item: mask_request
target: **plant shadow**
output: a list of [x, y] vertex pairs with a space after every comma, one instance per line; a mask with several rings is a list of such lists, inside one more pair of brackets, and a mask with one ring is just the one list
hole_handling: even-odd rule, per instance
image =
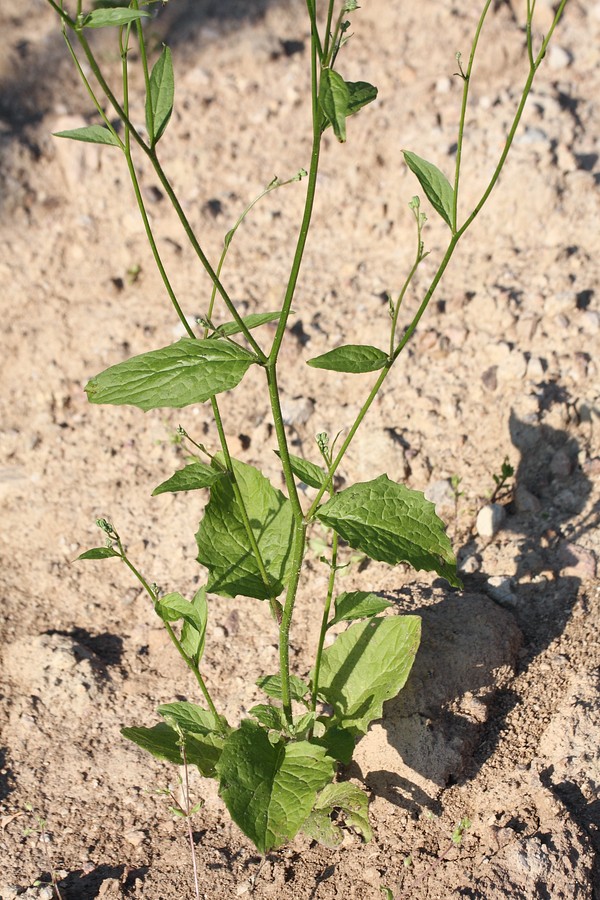
[[[121, 896], [127, 897], [134, 891], [137, 880], [143, 881], [149, 870], [149, 866], [142, 866], [134, 869], [124, 865], [112, 866], [103, 864], [96, 867], [93, 871], [86, 874], [81, 870], [70, 872], [66, 878], [60, 882], [61, 893], [65, 900], [91, 900], [104, 894], [103, 886], [110, 882], [118, 882], [118, 891]], [[107, 896], [116, 896], [112, 893]], [[46, 876], [45, 881], [49, 880]]]
[[[543, 413], [557, 403], [569, 403], [565, 392], [556, 384], [540, 385], [540, 415], [524, 421], [511, 412], [509, 430], [512, 443], [520, 452], [513, 495], [503, 531], [496, 537], [506, 545], [507, 533], [513, 535], [514, 554], [510, 601], [502, 606], [485, 593], [489, 573], [484, 572], [486, 553], [482, 552], [483, 570], [467, 577], [463, 594], [435, 587], [418, 592], [425, 602], [415, 610], [414, 589], [404, 589], [393, 595], [402, 611], [419, 614], [423, 620], [423, 637], [409, 681], [399, 696], [386, 704], [381, 725], [375, 726], [357, 747], [356, 758], [360, 775], [373, 792], [417, 817], [423, 808], [438, 814], [443, 789], [472, 779], [497, 747], [509, 712], [524, 700], [512, 688], [514, 673], [520, 673], [564, 631], [585, 580], [594, 578], [594, 559], [577, 541], [600, 522], [600, 509], [597, 503], [583, 515], [593, 487], [587, 473], [578, 464], [580, 445], [566, 430], [543, 422]], [[477, 549], [474, 543], [462, 549], [467, 556]]]

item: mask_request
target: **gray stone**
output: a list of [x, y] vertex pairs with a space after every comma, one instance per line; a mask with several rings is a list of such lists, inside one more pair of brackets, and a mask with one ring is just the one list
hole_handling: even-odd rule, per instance
[[595, 555], [592, 551], [577, 544], [566, 541], [562, 541], [558, 547], [556, 560], [560, 571], [564, 576], [571, 576], [587, 580], [593, 580], [596, 576], [597, 567]]
[[514, 506], [518, 513], [535, 513], [539, 512], [541, 508], [541, 504], [540, 500], [522, 485], [517, 485], [514, 494]]
[[513, 579], [509, 576], [493, 576], [488, 579], [486, 583], [486, 593], [494, 600], [502, 605], [510, 608], [516, 606], [517, 598], [513, 588]]

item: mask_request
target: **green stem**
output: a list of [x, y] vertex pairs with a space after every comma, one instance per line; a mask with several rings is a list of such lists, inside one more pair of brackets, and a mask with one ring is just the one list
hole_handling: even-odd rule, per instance
[[218, 278], [202, 249], [171, 185], [158, 159], [154, 148], [147, 145], [112, 92], [97, 63], [87, 40], [80, 30], [76, 30], [77, 37], [93, 72], [102, 90], [133, 139], [140, 147], [149, 159], [179, 219], [185, 233], [193, 249], [212, 282], [216, 287], [230, 313], [238, 325], [241, 331], [255, 353], [260, 362], [266, 362], [266, 356], [251, 334], [224, 287]]
[[286, 594], [286, 598], [279, 633], [279, 651], [283, 710], [288, 723], [292, 724], [292, 714], [289, 669], [289, 635], [304, 554], [307, 524], [303, 520], [300, 524], [296, 523], [292, 544], [291, 563], [291, 574]]
[[[155, 142], [154, 123], [154, 113], [150, 99], [150, 77], [145, 40], [141, 19], [136, 20], [136, 26], [145, 85], [147, 101], [146, 105], [146, 109], [148, 120], [149, 137], [151, 146], [154, 147]], [[132, 5], [133, 9], [139, 10], [139, 5], [138, 0], [133, 0]]]
[[321, 118], [318, 105], [318, 87], [317, 56], [314, 38], [311, 42], [312, 51], [311, 56], [311, 74], [313, 125], [313, 137], [310, 167], [303, 215], [285, 295], [281, 315], [268, 359], [270, 364], [274, 364], [277, 359], [289, 317], [310, 225], [314, 203], [320, 154], [321, 134]]
[[491, 0], [487, 0], [478, 22], [477, 28], [475, 34], [471, 47], [469, 61], [466, 72], [463, 77], [463, 91], [458, 133], [455, 170], [454, 189], [452, 221], [453, 225], [452, 229], [455, 233], [457, 229], [458, 203], [458, 194], [465, 121], [472, 68], [479, 39], [487, 13], [491, 4]]
[[[396, 360], [412, 336], [434, 293], [447, 267], [459, 241], [484, 205], [496, 184], [515, 136], [537, 70], [545, 54], [551, 37], [563, 13], [567, 0], [561, 0], [552, 24], [528, 77], [503, 150], [488, 186], [471, 214], [459, 229], [453, 234], [445, 254], [436, 272], [428, 290], [418, 310], [395, 350], [389, 363], [383, 368], [332, 464], [331, 472], [332, 476], [339, 466], [354, 436]], [[323, 486], [318, 492], [306, 515], [306, 521], [312, 521], [327, 486]]]
[[406, 292], [413, 279], [418, 267], [424, 258], [421, 236], [421, 214], [418, 206], [415, 211], [417, 226], [417, 249], [414, 263], [403, 285], [394, 309], [390, 338], [390, 357], [394, 355], [396, 333], [399, 314]]
[[[161, 619], [170, 638], [184, 662], [191, 670], [194, 674], [204, 697], [210, 710], [214, 717], [216, 723], [220, 723], [221, 719], [198, 667], [187, 655], [183, 649], [171, 625], [167, 622]], [[123, 561], [142, 586], [152, 601], [155, 607], [159, 600], [158, 594], [150, 586], [147, 581], [139, 571], [128, 558], [118, 535], [116, 541]]]
[[324, 607], [318, 644], [314, 669], [312, 694], [311, 701], [311, 708], [313, 712], [316, 710], [318, 695], [319, 681], [321, 662], [325, 638], [328, 626], [331, 604], [333, 596], [337, 569], [338, 539], [338, 534], [334, 531], [332, 541], [332, 551], [326, 599]]

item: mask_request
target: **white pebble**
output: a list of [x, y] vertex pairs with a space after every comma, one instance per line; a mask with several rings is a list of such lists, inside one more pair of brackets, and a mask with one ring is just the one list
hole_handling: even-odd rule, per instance
[[486, 583], [486, 592], [492, 599], [504, 606], [511, 607], [515, 607], [517, 598], [514, 592], [512, 580], [510, 576], [493, 576], [488, 579]]
[[479, 536], [485, 538], [492, 538], [500, 529], [506, 517], [506, 513], [504, 507], [495, 503], [493, 504], [488, 504], [479, 511], [476, 521], [476, 528]]

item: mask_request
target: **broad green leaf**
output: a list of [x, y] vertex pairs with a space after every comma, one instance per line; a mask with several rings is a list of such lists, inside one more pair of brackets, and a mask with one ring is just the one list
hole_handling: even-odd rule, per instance
[[367, 345], [346, 345], [327, 352], [306, 362], [313, 367], [347, 373], [366, 373], [382, 369], [388, 361], [388, 355], [378, 348]]
[[132, 405], [145, 411], [158, 408], [180, 408], [191, 404], [204, 402], [219, 393], [233, 388], [239, 383], [254, 360], [251, 354], [242, 348], [227, 341], [203, 340], [183, 338], [172, 345], [134, 357], [110, 367], [89, 381], [85, 389], [90, 402], [99, 404]]
[[352, 115], [371, 102], [375, 100], [378, 94], [377, 88], [369, 83], [360, 81], [361, 82], [346, 82], [349, 93], [348, 109], [347, 116]]
[[420, 639], [421, 619], [417, 616], [391, 616], [385, 618], [373, 619], [352, 625], [336, 638], [335, 642], [323, 651], [319, 685], [319, 696], [334, 708], [334, 723], [357, 734], [366, 733], [370, 722], [382, 716], [384, 701], [396, 696], [406, 682], [418, 648]]
[[204, 652], [206, 632], [206, 627], [208, 616], [208, 608], [206, 594], [206, 589], [203, 585], [196, 593], [192, 600], [193, 613], [184, 616], [180, 639], [182, 647], [187, 656], [199, 665]]
[[333, 822], [330, 817], [336, 809], [341, 811], [347, 825], [360, 833], [367, 843], [372, 839], [372, 833], [369, 821], [368, 808], [369, 803], [367, 795], [357, 786], [349, 782], [329, 783], [318, 796], [314, 808], [302, 827], [303, 831], [314, 839], [331, 848], [339, 846], [343, 839], [343, 833], [338, 824]]
[[183, 469], [177, 472], [170, 478], [155, 488], [151, 495], [154, 496], [167, 492], [177, 492], [188, 491], [210, 487], [220, 478], [224, 477], [224, 473], [220, 472], [214, 468], [201, 462], [196, 462], [188, 465]]
[[103, 547], [98, 548], [93, 548], [79, 555], [76, 560], [98, 560], [113, 557], [121, 557], [120, 553], [111, 548]]
[[404, 157], [408, 166], [416, 176], [430, 202], [453, 231], [453, 221], [454, 191], [445, 175], [434, 165], [413, 153], [408, 151], [403, 151]]
[[[324, 485], [327, 478], [327, 473], [320, 467], [309, 461], [297, 456], [290, 454], [290, 462], [293, 473], [304, 483], [314, 488], [319, 489]], [[281, 458], [280, 452], [275, 450], [276, 455]]]
[[144, 17], [150, 17], [150, 13], [144, 11], [134, 10], [126, 8], [101, 8], [95, 10], [87, 15], [83, 22], [83, 27], [96, 28], [111, 26], [123, 26]]
[[206, 596], [206, 589], [203, 585], [196, 593], [191, 603], [178, 593], [167, 594], [156, 603], [155, 610], [162, 620], [169, 623], [183, 619], [183, 623], [180, 641], [185, 653], [198, 664], [203, 654], [208, 611]]
[[291, 730], [297, 739], [304, 739], [307, 735], [308, 731], [313, 727], [315, 721], [316, 715], [314, 711], [310, 711], [299, 716], [293, 717], [292, 726]]
[[153, 146], [158, 141], [164, 132], [172, 113], [174, 100], [174, 77], [171, 52], [168, 47], [164, 46], [160, 56], [153, 67], [150, 77], [149, 91], [146, 98], [146, 125]]
[[[248, 329], [251, 330], [264, 324], [276, 321], [281, 317], [281, 310], [273, 312], [265, 313], [256, 313], [243, 317], [242, 320]], [[223, 324], [217, 327], [211, 338], [229, 336], [240, 333], [242, 329], [235, 320]]]
[[350, 97], [350, 92], [344, 79], [336, 72], [328, 68], [322, 69], [319, 96], [319, 103], [324, 114], [332, 125], [335, 135], [341, 143], [346, 141], [346, 127], [345, 120], [348, 113], [348, 108]]
[[332, 757], [343, 765], [348, 766], [352, 760], [355, 747], [355, 737], [353, 733], [346, 729], [331, 724], [331, 718], [319, 717], [318, 722], [324, 724], [327, 729], [325, 733], [320, 737], [316, 737], [311, 740], [326, 749], [328, 755]]
[[58, 132], [52, 136], [66, 138], [78, 141], [109, 145], [120, 146], [119, 141], [107, 127], [99, 125], [91, 125], [75, 129]]
[[344, 592], [337, 596], [335, 600], [335, 614], [328, 626], [329, 627], [342, 621], [373, 617], [387, 608], [394, 605], [370, 592], [357, 591], [355, 592]]
[[[376, 99], [378, 92], [377, 88], [366, 82], [352, 82], [346, 81], [345, 83], [348, 90], [348, 101], [347, 105], [346, 118], [353, 115], [369, 103]], [[325, 113], [325, 121], [323, 127], [323, 131], [332, 124], [329, 116]]]
[[271, 744], [264, 728], [247, 719], [239, 729], [229, 736], [217, 766], [221, 794], [234, 821], [254, 843], [260, 853], [264, 854], [292, 839], [297, 833], [313, 807], [317, 794], [333, 776], [335, 763], [322, 748], [306, 741], [285, 743], [283, 739]]
[[[165, 722], [156, 725], [150, 728], [142, 727], [127, 727], [121, 729], [121, 734], [127, 739], [133, 742], [156, 757], [181, 766], [184, 758], [182, 753], [181, 738], [175, 729]], [[188, 764], [196, 766], [204, 777], [214, 777], [216, 765], [221, 754], [224, 741], [224, 736], [216, 732], [196, 735], [184, 734], [185, 754], [185, 759]]]
[[[280, 675], [261, 676], [256, 682], [257, 686], [273, 699], [283, 700], [281, 684], [282, 683]], [[292, 700], [302, 701], [310, 689], [309, 685], [297, 676], [290, 675], [290, 695]]]
[[199, 553], [196, 559], [209, 570], [208, 590], [229, 597], [240, 595], [262, 599], [278, 595], [283, 589], [288, 576], [293, 519], [291, 505], [281, 492], [275, 489], [259, 470], [238, 460], [232, 460], [235, 476], [252, 529], [270, 582], [269, 587], [265, 584], [253, 552], [230, 478], [222, 478], [212, 486], [208, 503], [196, 536]]
[[254, 716], [260, 724], [269, 729], [281, 732], [287, 730], [287, 725], [285, 716], [282, 709], [265, 704], [257, 704], [248, 711], [250, 715]]
[[208, 734], [216, 731], [221, 732], [226, 725], [225, 720], [215, 721], [215, 717], [212, 712], [188, 701], [178, 701], [160, 705], [156, 711], [172, 725], [176, 724], [183, 732], [195, 734]]
[[356, 484], [338, 493], [318, 509], [317, 517], [336, 532], [354, 548], [362, 551], [372, 558], [393, 565], [405, 561], [418, 570], [435, 571], [453, 586], [461, 588], [462, 584], [456, 573], [456, 561], [442, 521], [436, 516], [434, 503], [426, 500], [422, 492], [411, 490], [390, 480], [385, 474], [371, 481]]

